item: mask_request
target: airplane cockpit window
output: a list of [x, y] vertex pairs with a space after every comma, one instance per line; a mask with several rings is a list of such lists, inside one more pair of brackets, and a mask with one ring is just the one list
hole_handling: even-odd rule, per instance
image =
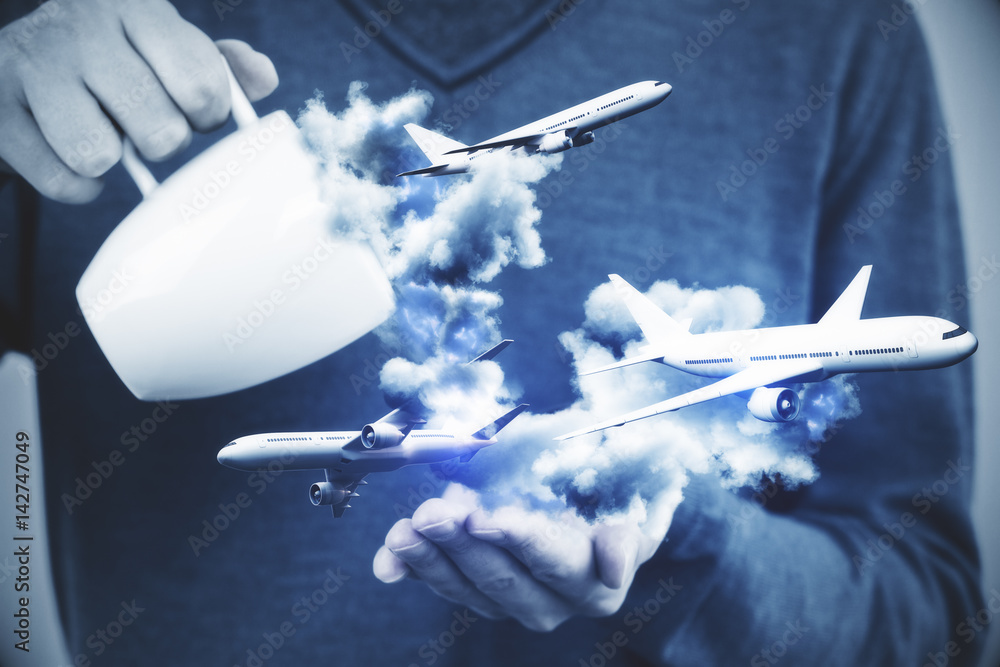
[[951, 331], [942, 334], [942, 340], [945, 340], [959, 336], [967, 332], [968, 331], [959, 325], [957, 328]]
[[233, 446], [237, 444], [235, 440], [231, 442], [224, 446], [226, 447], [230, 447]]

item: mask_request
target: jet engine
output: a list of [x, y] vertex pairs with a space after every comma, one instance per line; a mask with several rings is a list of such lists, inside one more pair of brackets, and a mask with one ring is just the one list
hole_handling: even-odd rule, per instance
[[370, 449], [380, 449], [399, 445], [406, 436], [391, 424], [380, 422], [363, 426], [361, 434], [361, 441], [364, 447]]
[[339, 489], [329, 482], [318, 482], [311, 485], [309, 492], [310, 501], [316, 506], [327, 505], [335, 505], [340, 503], [347, 499], [350, 494], [344, 489]]
[[572, 139], [572, 147], [578, 147], [582, 146], [595, 142], [595, 137], [593, 132], [587, 132], [577, 136]]
[[772, 422], [787, 422], [796, 418], [799, 412], [801, 404], [797, 393], [788, 388], [768, 388], [762, 387], [756, 389], [752, 394], [747, 406], [753, 416], [763, 421]]
[[537, 152], [551, 154], [561, 152], [567, 150], [573, 146], [573, 140], [562, 132], [555, 134], [550, 134], [543, 137], [538, 147]]

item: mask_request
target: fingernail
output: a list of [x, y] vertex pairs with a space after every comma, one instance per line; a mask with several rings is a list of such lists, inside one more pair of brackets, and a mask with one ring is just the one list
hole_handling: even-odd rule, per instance
[[392, 546], [388, 547], [391, 552], [398, 555], [402, 554], [406, 554], [414, 550], [427, 544], [427, 540], [421, 539], [408, 544], [397, 546]]
[[441, 521], [426, 526], [414, 527], [421, 534], [432, 539], [442, 539], [450, 537], [457, 531], [458, 526], [454, 519], [448, 518]]
[[492, 528], [494, 529], [483, 529], [469, 530], [470, 534], [479, 539], [498, 542], [506, 539], [506, 533], [500, 529]]

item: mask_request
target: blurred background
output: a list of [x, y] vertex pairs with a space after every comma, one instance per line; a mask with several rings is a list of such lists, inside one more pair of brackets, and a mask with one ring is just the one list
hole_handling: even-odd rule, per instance
[[[987, 599], [994, 588], [1000, 590], [1000, 485], [996, 480], [1000, 467], [1000, 411], [996, 408], [1000, 385], [1000, 282], [989, 266], [1000, 251], [1000, 188], [998, 183], [1000, 150], [1000, 130], [997, 123], [997, 110], [1000, 106], [1000, 6], [996, 0], [967, 0], [963, 2], [942, 2], [938, 0], [917, 0], [917, 15], [926, 33], [945, 116], [961, 138], [956, 142], [953, 158], [965, 235], [967, 271], [970, 289], [979, 284], [971, 278], [981, 269], [982, 287], [969, 297], [972, 307], [971, 325], [981, 343], [974, 357], [977, 453], [973, 513], [978, 531], [983, 567], [983, 586]], [[995, 618], [982, 667], [1000, 665], [1000, 634]]]

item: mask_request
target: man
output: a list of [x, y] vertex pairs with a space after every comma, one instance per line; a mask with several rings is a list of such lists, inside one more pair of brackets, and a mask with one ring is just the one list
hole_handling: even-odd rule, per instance
[[[893, 10], [883, 3], [830, 6], [733, 2], [630, 3], [626, 6], [517, 2], [486, 8], [451, 2], [443, 15], [415, 4], [317, 3], [177, 3], [188, 25], [166, 2], [48, 3], [31, 14], [35, 22], [5, 29], [0, 141], [0, 157], [47, 197], [74, 204], [95, 198], [104, 174], [108, 191], [83, 207], [19, 199], [21, 216], [10, 232], [20, 242], [37, 222], [37, 247], [18, 261], [33, 261], [30, 314], [8, 337], [29, 352], [72, 321], [82, 326], [71, 288], [102, 240], [137, 200], [114, 163], [121, 145], [100, 116], [110, 116], [150, 160], [172, 156], [188, 142], [189, 131], [214, 128], [226, 117], [226, 93], [207, 34], [245, 39], [271, 58], [283, 84], [258, 107], [297, 108], [320, 87], [332, 108], [350, 80], [366, 80], [372, 99], [386, 99], [417, 83], [435, 93], [437, 113], [460, 140], [475, 141], [635, 80], [670, 80], [676, 91], [661, 108], [623, 123], [603, 153], [568, 153], [559, 187], [550, 180], [541, 231], [551, 262], [540, 269], [501, 276], [503, 331], [529, 352], [502, 360], [537, 412], [557, 410], [572, 401], [571, 373], [554, 336], [579, 324], [584, 296], [611, 271], [629, 275], [654, 253], [669, 260], [647, 276], [715, 286], [740, 283], [757, 286], [779, 325], [815, 321], [862, 264], [875, 263], [879, 278], [866, 303], [867, 315], [952, 312], [945, 291], [962, 280], [961, 248], [947, 153], [948, 132], [938, 113], [921, 40], [913, 20], [886, 34], [877, 27]], [[608, 536], [569, 533], [540, 552], [545, 572], [518, 566], [532, 537], [477, 523], [462, 506], [431, 498], [393, 529], [401, 514], [445, 485], [419, 468], [378, 483], [340, 523], [303, 505], [305, 478], [288, 473], [251, 483], [214, 463], [216, 448], [237, 433], [346, 427], [383, 410], [375, 385], [355, 393], [349, 378], [385, 352], [370, 338], [298, 373], [232, 396], [159, 407], [129, 396], [84, 332], [38, 372], [54, 537], [63, 561], [57, 565], [72, 651], [94, 661], [152, 664], [298, 664], [309, 661], [367, 664], [602, 664], [610, 660], [649, 664], [916, 664], [943, 653], [956, 662], [974, 660], [978, 649], [956, 627], [979, 608], [976, 553], [968, 517], [971, 438], [967, 366], [901, 378], [886, 374], [859, 379], [864, 414], [846, 425], [816, 455], [821, 478], [805, 490], [777, 493], [760, 512], [705, 477], [692, 481], [663, 544], [612, 552]], [[219, 44], [254, 98], [274, 85], [267, 61], [241, 44]], [[127, 452], [126, 463], [79, 504], [63, 496], [114, 450]], [[99, 638], [125, 600], [145, 609], [113, 642]], [[366, 569], [376, 551], [375, 573], [387, 581], [412, 573], [460, 606], [429, 596], [419, 581], [382, 587]], [[618, 612], [586, 605], [590, 593], [629, 590]], [[503, 587], [482, 586], [481, 571], [508, 567]], [[590, 543], [598, 560], [556, 568]], [[232, 511], [240, 492], [253, 503]], [[914, 161], [930, 148], [937, 159]]]

